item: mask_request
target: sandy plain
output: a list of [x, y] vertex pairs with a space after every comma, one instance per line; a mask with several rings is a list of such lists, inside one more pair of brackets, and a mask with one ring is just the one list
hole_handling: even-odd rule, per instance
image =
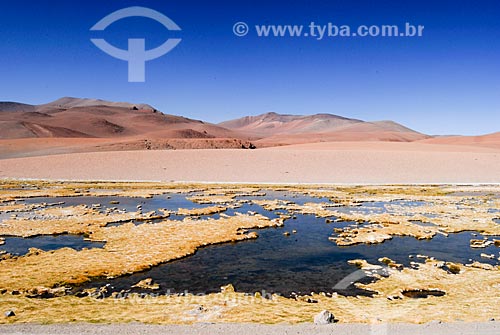
[[5, 159], [0, 160], [0, 178], [19, 178], [77, 180], [127, 180], [221, 182], [264, 183], [336, 183], [378, 184], [399, 183], [403, 184], [416, 183], [500, 183], [500, 147], [488, 147], [464, 145], [388, 142], [325, 142], [250, 150], [232, 149], [153, 150], [80, 153]]

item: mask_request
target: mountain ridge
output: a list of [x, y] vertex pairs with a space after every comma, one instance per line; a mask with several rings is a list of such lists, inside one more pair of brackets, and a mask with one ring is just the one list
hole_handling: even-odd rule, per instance
[[76, 147], [77, 138], [83, 143], [98, 142], [101, 138], [105, 143], [84, 150], [100, 150], [104, 147], [110, 150], [123, 150], [193, 148], [245, 148], [278, 146], [294, 144], [323, 142], [374, 141], [411, 142], [432, 138], [391, 120], [375, 121], [370, 122], [334, 114], [322, 113], [306, 115], [281, 114], [273, 112], [247, 116], [214, 124], [181, 116], [162, 113], [151, 105], [125, 102], [117, 102], [88, 98], [63, 97], [45, 104], [33, 105], [16, 102], [0, 102], [0, 139], [9, 140], [23, 139], [58, 138], [75, 139], [67, 142]]
[[67, 109], [75, 107], [94, 107], [101, 106], [114, 107], [133, 108], [156, 111], [155, 108], [148, 104], [140, 103], [118, 102], [114, 102], [100, 99], [86, 98], [79, 98], [66, 96], [44, 104], [40, 104], [36, 105], [23, 103], [22, 102], [6, 101], [0, 102], [0, 112], [24, 111], [27, 112], [42, 111], [56, 108]]
[[413, 130], [405, 126], [390, 120], [376, 121], [370, 122], [327, 113], [323, 113], [308, 115], [300, 115], [278, 114], [273, 112], [252, 116], [247, 116], [222, 122], [218, 125], [251, 137], [258, 143], [264, 146], [282, 145], [326, 141], [361, 141], [365, 140], [386, 141], [396, 141], [409, 142], [429, 138], [429, 136]]

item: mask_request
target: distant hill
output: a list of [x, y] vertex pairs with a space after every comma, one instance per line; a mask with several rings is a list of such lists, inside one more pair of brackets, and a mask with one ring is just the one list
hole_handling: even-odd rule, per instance
[[20, 111], [29, 112], [34, 111], [36, 110], [36, 106], [22, 103], [14, 102], [0, 102], [0, 112], [5, 112]]
[[76, 107], [88, 107], [103, 106], [112, 107], [135, 108], [143, 110], [154, 110], [156, 109], [147, 104], [139, 103], [137, 104], [125, 102], [112, 102], [99, 99], [80, 98], [68, 97], [64, 97], [49, 103], [41, 105], [36, 106], [36, 110], [39, 111], [50, 110], [54, 108], [62, 108], [66, 109]]
[[25, 111], [23, 112], [48, 111], [52, 111], [56, 109], [66, 109], [74, 107], [87, 107], [104, 106], [113, 107], [134, 108], [148, 110], [154, 110], [156, 109], [147, 104], [139, 103], [137, 104], [125, 102], [114, 102], [98, 99], [64, 97], [48, 103], [37, 105], [33, 105], [16, 102], [0, 102], [0, 112]]
[[331, 141], [399, 141], [406, 142], [424, 139], [430, 137], [392, 121], [367, 122], [330, 114], [300, 115], [283, 115], [275, 113], [267, 113], [256, 116], [249, 116], [219, 123], [220, 126], [239, 132], [257, 139], [256, 143], [266, 146]]
[[248, 134], [252, 136], [266, 137], [281, 134], [294, 134], [316, 132], [325, 132], [333, 130], [343, 126], [361, 123], [364, 121], [328, 114], [302, 115], [285, 115], [272, 112], [255, 116], [249, 116], [219, 123], [220, 126], [230, 129]]
[[496, 132], [494, 133], [477, 136], [444, 136], [436, 137], [420, 141], [423, 143], [434, 144], [462, 145], [471, 146], [478, 146], [487, 147], [500, 148], [500, 132]]

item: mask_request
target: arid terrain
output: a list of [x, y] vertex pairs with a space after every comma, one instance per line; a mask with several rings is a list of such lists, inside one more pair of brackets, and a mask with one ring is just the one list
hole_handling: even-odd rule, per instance
[[139, 180], [292, 183], [499, 183], [500, 172], [492, 167], [500, 165], [500, 133], [478, 136], [444, 136], [434, 137], [417, 132], [392, 121], [369, 122], [328, 114], [319, 114], [306, 116], [269, 113], [237, 119], [215, 124], [162, 113], [145, 104], [118, 103], [92, 99], [63, 98], [47, 104], [35, 105], [7, 102], [0, 103], [0, 177], [105, 180]]
[[[478, 136], [428, 136], [391, 121], [368, 122], [329, 114], [303, 116], [268, 113], [215, 124], [162, 113], [145, 104], [117, 103], [91, 99], [64, 98], [42, 106], [0, 102], [0, 248], [47, 238], [76, 240], [85, 247], [30, 248], [23, 254], [0, 253], [0, 312], [7, 313], [0, 321], [15, 327], [0, 326], [0, 332], [44, 332], [31, 323], [65, 323], [86, 322], [167, 324], [163, 331], [221, 333], [234, 330], [249, 335], [253, 326], [240, 323], [274, 324], [255, 331], [319, 333], [326, 330], [357, 333], [394, 331], [404, 335], [419, 331], [448, 334], [456, 329], [473, 335], [478, 329], [493, 333], [497, 332], [499, 286], [499, 232], [500, 133]], [[477, 258], [449, 262], [444, 252], [441, 258], [418, 253], [404, 255], [407, 262], [395, 262], [387, 252], [372, 261], [353, 256], [342, 264], [352, 267], [353, 274], [374, 279], [368, 282], [356, 282], [355, 287], [371, 294], [352, 296], [319, 291], [289, 296], [237, 290], [228, 280], [207, 295], [156, 294], [163, 287], [152, 278], [145, 278], [115, 292], [110, 282], [191, 257], [209, 245], [239, 245], [259, 240], [266, 231], [276, 230], [281, 240], [294, 236], [308, 236], [308, 232], [288, 228], [305, 217], [332, 226], [319, 240], [340, 248], [383, 245], [403, 237], [419, 243], [468, 235], [460, 253], [476, 252]], [[322, 329], [312, 325], [293, 327], [279, 324], [311, 323], [322, 310], [332, 311], [338, 324]], [[190, 206], [177, 206], [174, 197], [181, 196]], [[105, 280], [109, 283], [90, 288], [83, 285]], [[141, 326], [138, 331], [154, 333], [160, 330]], [[286, 192], [285, 199], [272, 198], [276, 192]], [[191, 328], [174, 328], [179, 324], [197, 324]], [[103, 333], [117, 331], [112, 327], [98, 329]], [[205, 329], [199, 323], [218, 323]], [[50, 331], [64, 331], [64, 325]], [[307, 196], [308, 202], [295, 200]], [[346, 277], [349, 286], [354, 277]]]
[[40, 105], [31, 105], [14, 102], [0, 102], [0, 158], [20, 157], [64, 153], [107, 151], [224, 148], [257, 148], [309, 143], [326, 142], [413, 142], [420, 141], [431, 144], [453, 144], [458, 145], [499, 147], [499, 133], [472, 137], [456, 136], [434, 137], [415, 131], [393, 121], [378, 121], [370, 122], [329, 114], [301, 115], [285, 115], [274, 113], [269, 113], [222, 122], [217, 125], [180, 116], [165, 114], [146, 104], [137, 104], [121, 102], [111, 102], [102, 100], [65, 97], [49, 103]]
[[77, 153], [32, 157], [5, 159], [0, 160], [0, 178], [31, 178], [77, 180], [136, 180], [222, 182], [273, 183], [436, 183], [500, 183], [500, 170], [494, 167], [500, 166], [500, 148], [473, 146], [430, 144], [415, 142], [405, 143], [385, 142], [325, 142], [317, 143], [274, 147], [252, 150], [231, 149], [217, 150], [149, 150]]

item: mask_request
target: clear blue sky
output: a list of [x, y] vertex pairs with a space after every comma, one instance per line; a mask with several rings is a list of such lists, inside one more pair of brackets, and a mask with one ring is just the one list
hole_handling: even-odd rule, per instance
[[[0, 1], [0, 100], [40, 104], [65, 96], [88, 97], [117, 101], [146, 102], [165, 112], [213, 122], [271, 111], [292, 114], [330, 113], [367, 120], [391, 119], [417, 130], [431, 134], [478, 134], [500, 131], [500, 2], [496, 0], [477, 1], [371, 1], [367, 0], [321, 1], [244, 1], [159, 1], [34, 1]], [[251, 26], [258, 24], [306, 24], [310, 22], [358, 25], [414, 23], [426, 26], [422, 38], [353, 38], [316, 40], [309, 38], [259, 38], [252, 32], [244, 37], [234, 36], [232, 28], [236, 21], [244, 21]], [[146, 83], [128, 83], [127, 78], [127, 63], [108, 56], [89, 42], [93, 37], [101, 37], [117, 47], [126, 48], [128, 38], [146, 38], [147, 49], [160, 45], [167, 37], [179, 37], [183, 40], [176, 48], [162, 57], [146, 63]], [[170, 32], [154, 21], [144, 18], [128, 18], [115, 23], [101, 33], [88, 30], [101, 18], [114, 11], [129, 6], [144, 6], [163, 12], [183, 29], [179, 32]]]

